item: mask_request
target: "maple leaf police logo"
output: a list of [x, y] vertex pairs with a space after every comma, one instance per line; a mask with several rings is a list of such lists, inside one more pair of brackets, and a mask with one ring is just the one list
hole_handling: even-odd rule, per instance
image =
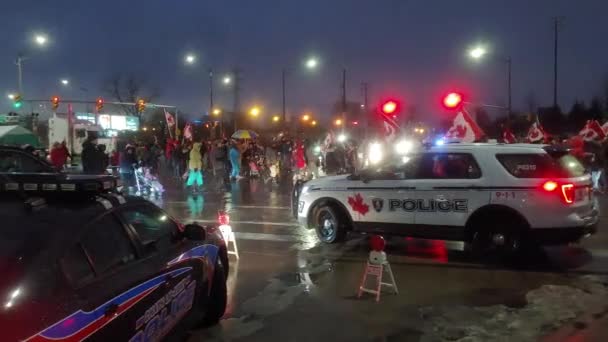
[[384, 200], [379, 198], [373, 198], [372, 201], [373, 208], [378, 212], [382, 211], [383, 207]]

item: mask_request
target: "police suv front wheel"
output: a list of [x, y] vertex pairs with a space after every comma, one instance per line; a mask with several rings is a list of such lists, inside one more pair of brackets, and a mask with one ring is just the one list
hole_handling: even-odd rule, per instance
[[346, 238], [346, 229], [344, 225], [344, 218], [337, 209], [331, 206], [323, 206], [316, 210], [315, 221], [315, 229], [318, 237], [322, 242], [330, 244], [341, 242]]

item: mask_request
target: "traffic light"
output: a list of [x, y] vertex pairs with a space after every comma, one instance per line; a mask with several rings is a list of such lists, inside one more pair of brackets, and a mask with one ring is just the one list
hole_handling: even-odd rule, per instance
[[104, 102], [103, 98], [99, 97], [96, 101], [96, 108], [97, 112], [99, 112], [103, 109], [104, 103]]
[[388, 100], [384, 102], [383, 102], [380, 108], [381, 111], [384, 115], [391, 116], [397, 115], [400, 109], [400, 105], [398, 101], [394, 100]]
[[448, 109], [455, 109], [461, 106], [462, 102], [462, 95], [458, 93], [453, 92], [446, 95], [443, 100], [443, 105]]
[[59, 106], [60, 100], [58, 96], [54, 96], [51, 98], [52, 108], [53, 110], [57, 110], [57, 109]]
[[20, 94], [16, 94], [13, 98], [13, 106], [15, 109], [19, 109], [22, 107], [23, 103], [22, 97]]
[[145, 100], [143, 99], [138, 99], [136, 106], [136, 109], [138, 113], [143, 113], [145, 111], [146, 105]]

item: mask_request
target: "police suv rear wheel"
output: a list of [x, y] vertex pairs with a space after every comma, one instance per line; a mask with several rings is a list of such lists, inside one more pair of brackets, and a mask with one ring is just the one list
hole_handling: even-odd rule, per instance
[[331, 206], [322, 206], [316, 211], [315, 220], [315, 225], [317, 236], [322, 242], [330, 244], [340, 242], [344, 240], [346, 236], [346, 230], [344, 226], [343, 219], [338, 210]]
[[222, 263], [218, 257], [215, 265], [212, 283], [211, 291], [208, 298], [206, 310], [203, 322], [204, 325], [213, 325], [217, 324], [223, 315], [224, 315], [227, 303], [227, 296], [226, 277]]
[[476, 257], [494, 256], [511, 258], [523, 252], [522, 243], [522, 229], [515, 227], [508, 227], [504, 224], [496, 224], [498, 225], [492, 228], [479, 229], [474, 233], [471, 248], [472, 246], [472, 251]]

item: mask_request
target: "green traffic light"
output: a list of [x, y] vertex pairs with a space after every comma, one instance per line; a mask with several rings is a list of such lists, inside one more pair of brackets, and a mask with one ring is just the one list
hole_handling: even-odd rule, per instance
[[18, 109], [22, 107], [22, 102], [15, 102], [13, 105], [14, 108]]

